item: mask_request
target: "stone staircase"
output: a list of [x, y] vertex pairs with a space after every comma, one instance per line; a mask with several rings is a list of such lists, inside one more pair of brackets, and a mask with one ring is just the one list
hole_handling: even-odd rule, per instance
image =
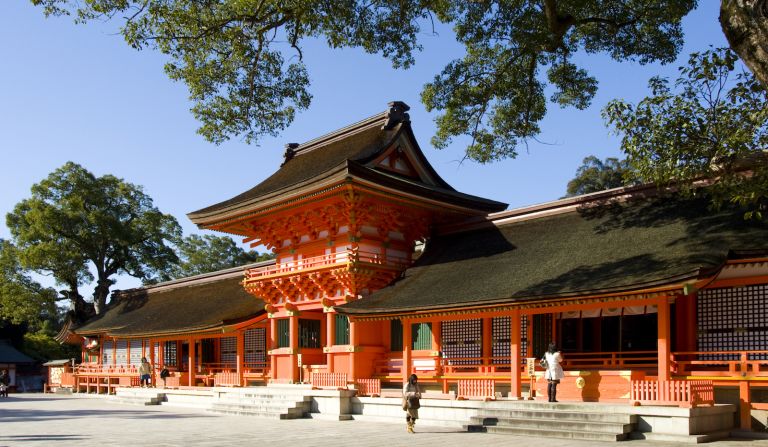
[[116, 403], [141, 406], [160, 405], [165, 399], [165, 394], [153, 389], [119, 388], [116, 394], [108, 396], [107, 399]]
[[556, 403], [522, 402], [508, 402], [501, 408], [486, 407], [480, 411], [478, 415], [470, 418], [470, 424], [466, 426], [467, 431], [540, 437], [573, 439], [597, 441], [618, 441], [627, 439], [637, 424], [637, 415], [618, 412], [595, 412], [591, 406], [574, 403]]
[[275, 419], [294, 419], [307, 417], [311, 410], [312, 397], [303, 395], [301, 391], [280, 387], [270, 386], [269, 387], [251, 388], [235, 390], [231, 392], [220, 394], [206, 410], [217, 413], [253, 416]]

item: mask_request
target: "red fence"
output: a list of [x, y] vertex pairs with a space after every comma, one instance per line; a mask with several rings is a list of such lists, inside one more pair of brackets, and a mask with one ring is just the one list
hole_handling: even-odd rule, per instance
[[712, 405], [714, 401], [714, 393], [713, 382], [708, 380], [676, 381], [678, 380], [660, 381], [638, 380], [631, 382], [631, 395], [630, 400], [637, 403], [658, 404], [669, 404], [678, 405], [684, 407], [692, 407], [700, 405]]
[[377, 397], [381, 395], [381, 379], [356, 379], [357, 396], [368, 396]]
[[478, 398], [486, 400], [495, 400], [495, 381], [488, 379], [480, 379], [478, 380], [458, 380], [458, 388], [457, 399], [463, 399]]
[[240, 386], [240, 382], [239, 377], [237, 373], [227, 372], [221, 372], [215, 374], [214, 379], [214, 386]]
[[313, 389], [329, 388], [336, 389], [347, 389], [347, 375], [344, 373], [312, 373], [311, 384]]

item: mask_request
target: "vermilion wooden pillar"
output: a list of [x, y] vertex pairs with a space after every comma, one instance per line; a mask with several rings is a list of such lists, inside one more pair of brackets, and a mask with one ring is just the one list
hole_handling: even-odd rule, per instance
[[510, 319], [510, 356], [511, 378], [511, 387], [509, 397], [513, 399], [520, 399], [522, 391], [521, 384], [521, 372], [520, 367], [522, 359], [520, 355], [521, 349], [521, 338], [520, 315], [520, 310], [513, 310]]
[[354, 321], [350, 320], [349, 323], [349, 339], [351, 350], [349, 357], [350, 364], [349, 365], [349, 380], [353, 382], [356, 380], [357, 374], [357, 367], [356, 369], [357, 357], [356, 352], [358, 348], [359, 342], [359, 332], [358, 323]]
[[751, 419], [751, 408], [750, 387], [750, 383], [747, 381], [739, 381], [739, 399], [740, 403], [739, 405], [740, 427], [742, 429], [751, 430], [752, 426]]
[[192, 337], [188, 341], [188, 386], [195, 386], [195, 378], [196, 370], [195, 366], [196, 362], [196, 348], [195, 341]]
[[290, 365], [291, 363], [290, 379], [291, 383], [299, 383], [298, 366], [298, 355], [300, 351], [299, 342], [299, 321], [298, 316], [292, 314], [289, 318], [290, 342]]
[[402, 320], [403, 334], [403, 358], [402, 367], [403, 383], [407, 382], [411, 373], [412, 355], [412, 331], [411, 320]]
[[238, 330], [236, 338], [236, 371], [238, 378], [238, 382], [242, 387], [243, 383], [243, 372], [245, 359], [244, 356], [245, 352], [244, 341], [244, 330]]
[[335, 321], [336, 313], [332, 312], [326, 312], [326, 345], [327, 351], [326, 358], [326, 366], [328, 372], [334, 372], [334, 354], [331, 350], [335, 343]]
[[481, 334], [482, 350], [483, 364], [488, 366], [492, 366], [492, 319], [487, 317], [482, 319], [482, 330]]
[[657, 300], [658, 314], [658, 381], [668, 381], [670, 378], [670, 325], [670, 306], [666, 296]]

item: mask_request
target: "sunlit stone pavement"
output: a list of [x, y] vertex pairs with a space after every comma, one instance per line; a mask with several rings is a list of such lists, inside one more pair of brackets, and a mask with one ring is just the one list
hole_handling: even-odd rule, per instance
[[[438, 446], [442, 447], [525, 446], [549, 447], [562, 446], [590, 446], [602, 444], [592, 441], [574, 441], [462, 432], [448, 428], [416, 426], [417, 432], [414, 436], [405, 432], [405, 424], [378, 423], [358, 421], [292, 420], [272, 420], [250, 417], [213, 414], [201, 410], [161, 406], [142, 407], [117, 404], [98, 397], [89, 398], [38, 394], [13, 394], [8, 399], [0, 399], [0, 446], [95, 447], [122, 446], [258, 446], [353, 446], [357, 447], [376, 446]], [[708, 444], [712, 446], [768, 446], [768, 440], [729, 440]], [[681, 444], [644, 441], [626, 441], [621, 445], [634, 446], [680, 446]], [[617, 443], [602, 443], [610, 446]]]

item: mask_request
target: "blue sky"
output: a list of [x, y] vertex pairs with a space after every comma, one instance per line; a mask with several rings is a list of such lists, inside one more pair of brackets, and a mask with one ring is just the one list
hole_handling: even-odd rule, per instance
[[[80, 164], [98, 175], [112, 174], [143, 187], [162, 211], [176, 216], [187, 235], [197, 231], [185, 214], [231, 197], [257, 184], [280, 165], [285, 143], [305, 141], [383, 111], [390, 100], [403, 100], [411, 106], [410, 118], [420, 145], [439, 174], [457, 190], [509, 203], [509, 209], [556, 199], [564, 194], [566, 185], [585, 156], [620, 157], [617, 137], [608, 134], [599, 112], [610, 99], [621, 98], [635, 102], [647, 94], [647, 79], [658, 74], [674, 77], [678, 66], [685, 63], [688, 53], [726, 44], [717, 20], [719, 1], [706, 0], [683, 21], [687, 42], [677, 62], [666, 66], [617, 63], [602, 55], [580, 57], [580, 64], [599, 79], [599, 91], [589, 110], [561, 109], [551, 103], [539, 140], [548, 144], [531, 143], [527, 152], [523, 147], [518, 158], [484, 166], [468, 161], [461, 163], [465, 141], [458, 138], [450, 148], [438, 152], [429, 145], [435, 114], [427, 113], [419, 100], [421, 88], [449, 61], [462, 55], [448, 27], [438, 28], [439, 35], [423, 34], [424, 51], [417, 55], [415, 68], [395, 71], [384, 58], [357, 50], [330, 50], [316, 42], [306, 42], [303, 48], [312, 83], [313, 103], [277, 138], [264, 138], [256, 148], [236, 139], [218, 147], [206, 142], [194, 132], [198, 125], [192, 116], [185, 86], [168, 80], [163, 71], [164, 56], [151, 50], [136, 51], [128, 47], [117, 33], [117, 23], [73, 24], [71, 18], [45, 18], [40, 9], [23, 0], [0, 1], [0, 153], [3, 166], [0, 172], [0, 238], [11, 237], [3, 219], [16, 203], [29, 196], [29, 187], [69, 160]], [[120, 280], [118, 289], [138, 285], [134, 280]]]

